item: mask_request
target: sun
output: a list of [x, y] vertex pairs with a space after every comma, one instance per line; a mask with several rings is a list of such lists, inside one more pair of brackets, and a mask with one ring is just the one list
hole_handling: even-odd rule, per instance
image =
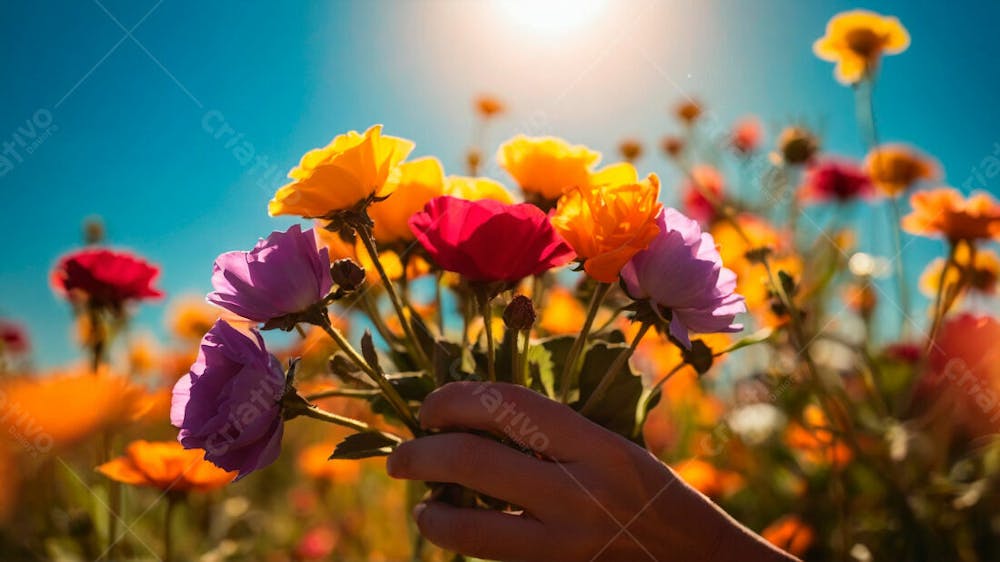
[[561, 34], [580, 27], [597, 17], [606, 5], [606, 0], [496, 0], [500, 7], [518, 25], [544, 34]]

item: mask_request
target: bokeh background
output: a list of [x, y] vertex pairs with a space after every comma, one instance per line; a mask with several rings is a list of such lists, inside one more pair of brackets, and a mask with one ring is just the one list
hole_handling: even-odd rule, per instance
[[[416, 155], [435, 154], [451, 173], [463, 173], [463, 153], [473, 134], [471, 98], [485, 91], [504, 99], [511, 111], [489, 131], [486, 153], [514, 133], [553, 134], [602, 150], [611, 161], [618, 141], [627, 136], [642, 140], [648, 148], [637, 167], [664, 176], [664, 202], [675, 202], [678, 178], [655, 149], [658, 138], [674, 129], [668, 107], [688, 95], [702, 102], [719, 131], [747, 112], [761, 116], [771, 136], [790, 122], [805, 122], [819, 132], [828, 151], [861, 158], [866, 149], [854, 118], [854, 92], [833, 83], [830, 66], [810, 51], [832, 13], [859, 5], [853, 2], [754, 1], [478, 1], [262, 2], [161, 0], [5, 1], [0, 8], [0, 79], [5, 87], [0, 112], [0, 143], [9, 162], [0, 175], [5, 252], [0, 267], [0, 315], [26, 324], [34, 341], [46, 342], [34, 359], [42, 366], [64, 363], [75, 354], [66, 305], [54, 296], [46, 279], [57, 256], [79, 244], [82, 219], [92, 214], [104, 218], [111, 244], [132, 249], [163, 266], [162, 287], [169, 295], [207, 292], [212, 260], [224, 250], [249, 247], [261, 235], [289, 223], [266, 216], [266, 203], [301, 154], [342, 132], [384, 122], [387, 133], [416, 140]], [[882, 141], [904, 139], [940, 159], [949, 183], [967, 192], [972, 188], [1000, 192], [1000, 178], [986, 175], [982, 160], [999, 148], [1000, 43], [993, 28], [1000, 19], [1000, 4], [987, 0], [954, 4], [928, 1], [880, 2], [870, 7], [898, 16], [913, 37], [906, 53], [887, 59], [875, 96]], [[890, 245], [883, 221], [857, 215], [859, 249], [889, 255]], [[939, 241], [905, 239], [911, 278], [942, 248]], [[144, 307], [135, 325], [161, 332], [165, 302]], [[490, 163], [485, 173], [507, 179]], [[887, 279], [884, 294], [895, 291]]]

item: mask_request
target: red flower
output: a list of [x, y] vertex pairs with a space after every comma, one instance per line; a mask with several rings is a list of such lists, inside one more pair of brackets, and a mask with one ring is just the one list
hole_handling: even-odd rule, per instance
[[694, 219], [703, 225], [710, 225], [716, 218], [716, 206], [706, 197], [705, 192], [711, 195], [716, 204], [724, 199], [725, 181], [721, 173], [715, 168], [709, 165], [698, 165], [691, 170], [690, 176], [683, 185], [683, 200], [682, 204], [684, 212], [687, 216]]
[[415, 214], [409, 221], [410, 228], [434, 262], [443, 269], [461, 274], [468, 280], [476, 282], [515, 282], [525, 277], [541, 273], [570, 261], [574, 256], [574, 252], [552, 227], [547, 216], [532, 204], [506, 204], [491, 200], [470, 201], [447, 196], [441, 196], [431, 200], [420, 213]]
[[0, 320], [0, 352], [6, 351], [12, 354], [20, 354], [25, 353], [31, 348], [27, 334], [22, 326], [8, 321]]
[[754, 152], [759, 146], [761, 142], [763, 134], [763, 129], [760, 120], [754, 116], [750, 116], [742, 119], [735, 124], [731, 132], [731, 144], [736, 151], [744, 155]]
[[99, 248], [89, 248], [63, 256], [57, 264], [52, 276], [53, 285], [58, 293], [72, 295], [78, 292], [83, 294], [94, 304], [116, 307], [128, 300], [138, 300], [162, 297], [163, 293], [151, 285], [159, 273], [158, 268], [142, 259], [128, 253]]
[[834, 200], [839, 203], [845, 203], [856, 198], [868, 198], [874, 191], [871, 179], [861, 167], [849, 161], [828, 159], [810, 167], [807, 172], [805, 182], [800, 193], [803, 199], [811, 201], [822, 202]]

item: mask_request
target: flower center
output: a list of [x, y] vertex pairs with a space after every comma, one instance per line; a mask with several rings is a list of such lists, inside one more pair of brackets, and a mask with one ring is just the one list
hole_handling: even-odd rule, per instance
[[857, 28], [849, 31], [845, 36], [845, 40], [849, 48], [859, 55], [867, 59], [870, 59], [878, 55], [881, 50], [883, 43], [883, 38], [870, 29], [866, 28]]

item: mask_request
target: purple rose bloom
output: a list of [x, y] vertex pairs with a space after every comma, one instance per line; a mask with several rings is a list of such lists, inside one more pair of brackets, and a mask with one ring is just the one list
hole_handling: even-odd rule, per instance
[[294, 225], [285, 232], [273, 232], [248, 252], [236, 251], [221, 254], [215, 262], [212, 279], [214, 290], [207, 296], [207, 300], [244, 318], [257, 322], [264, 322], [290, 314], [301, 312], [325, 298], [332, 286], [327, 248], [318, 249], [312, 229], [302, 232], [300, 225]]
[[735, 316], [746, 311], [744, 298], [734, 292], [736, 285], [736, 274], [723, 266], [712, 236], [702, 232], [698, 223], [672, 208], [665, 208], [658, 218], [660, 233], [646, 249], [636, 254], [621, 272], [625, 287], [630, 296], [637, 300], [649, 299], [654, 305], [671, 310], [670, 334], [690, 349], [689, 331], [698, 333], [735, 332], [742, 330], [742, 325], [734, 323]]
[[284, 375], [277, 359], [266, 351], [262, 337], [254, 330], [253, 339], [220, 319], [203, 338], [198, 357], [190, 372], [179, 380], [173, 388], [171, 412], [171, 423], [180, 429], [178, 440], [186, 448], [200, 448], [205, 450], [205, 458], [225, 470], [239, 472], [238, 478], [272, 463], [278, 457], [283, 431], [283, 422], [280, 402], [284, 389]]

